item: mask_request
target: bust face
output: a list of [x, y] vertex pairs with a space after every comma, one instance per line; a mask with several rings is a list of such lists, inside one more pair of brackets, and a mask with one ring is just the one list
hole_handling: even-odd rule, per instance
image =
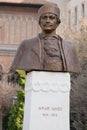
[[54, 14], [50, 13], [47, 13], [43, 14], [40, 18], [40, 22], [39, 23], [41, 28], [43, 32], [47, 33], [51, 33], [51, 32], [55, 31], [58, 25], [57, 16]]

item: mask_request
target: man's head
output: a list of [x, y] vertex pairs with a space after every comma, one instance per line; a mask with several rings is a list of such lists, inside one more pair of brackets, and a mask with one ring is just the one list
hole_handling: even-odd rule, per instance
[[60, 19], [60, 10], [56, 4], [52, 3], [47, 3], [49, 4], [46, 4], [40, 8], [38, 12], [39, 20], [39, 24], [42, 29], [44, 32], [49, 32], [47, 33], [54, 31], [60, 23], [61, 22]]

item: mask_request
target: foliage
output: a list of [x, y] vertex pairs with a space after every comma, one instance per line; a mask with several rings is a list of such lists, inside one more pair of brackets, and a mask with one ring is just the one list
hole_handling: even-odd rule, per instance
[[18, 70], [17, 71], [20, 76], [19, 80], [18, 81], [19, 85], [21, 86], [21, 90], [19, 90], [21, 91], [17, 90], [17, 103], [12, 106], [9, 118], [8, 125], [8, 130], [22, 130], [23, 123], [23, 119], [24, 107], [24, 88], [26, 75], [24, 71]]
[[20, 90], [20, 88], [18, 84], [16, 83], [17, 84], [9, 83], [8, 83], [7, 79], [7, 75], [8, 74], [4, 73], [1, 81], [0, 82], [0, 104], [1, 108], [0, 106], [0, 112], [4, 114], [4, 111], [2, 110], [9, 109], [10, 109], [12, 102], [12, 98], [15, 94], [16, 96], [16, 91], [19, 90]]
[[71, 83], [72, 87], [71, 88], [71, 92], [70, 97], [71, 97], [70, 101], [71, 105], [70, 103], [71, 108], [70, 106], [71, 114], [71, 130], [87, 130], [87, 18], [82, 18], [77, 25], [72, 25], [72, 26], [64, 24], [61, 29], [60, 31], [60, 33], [58, 29], [59, 34], [58, 32], [58, 34], [64, 38], [64, 39], [73, 43], [76, 48], [80, 63], [82, 68], [82, 72], [79, 74], [78, 75], [74, 74], [73, 75], [72, 77], [71, 75]]
[[3, 111], [4, 115], [3, 113], [2, 124], [2, 128], [3, 130], [7, 130], [8, 124], [9, 113], [9, 109], [8, 108], [4, 108]]

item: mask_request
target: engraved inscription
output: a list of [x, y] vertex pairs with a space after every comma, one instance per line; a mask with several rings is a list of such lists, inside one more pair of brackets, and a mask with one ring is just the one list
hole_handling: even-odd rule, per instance
[[45, 117], [58, 117], [58, 113], [61, 112], [62, 112], [63, 108], [58, 106], [53, 106], [55, 107], [51, 106], [53, 107], [49, 106], [39, 106], [38, 109], [42, 116]]

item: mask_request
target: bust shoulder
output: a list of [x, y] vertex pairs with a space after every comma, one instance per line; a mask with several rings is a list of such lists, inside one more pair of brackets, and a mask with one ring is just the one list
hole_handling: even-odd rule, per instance
[[69, 48], [75, 48], [75, 46], [73, 45], [74, 44], [69, 41], [63, 40], [62, 41], [63, 46], [65, 46]]
[[18, 48], [20, 50], [24, 49], [22, 50], [27, 49], [28, 49], [34, 46], [34, 44], [36, 44], [38, 39], [37, 38], [37, 37], [30, 39], [26, 39], [21, 42]]
[[21, 45], [28, 44], [32, 44], [36, 43], [37, 39], [37, 37], [30, 39], [26, 39], [21, 42]]

